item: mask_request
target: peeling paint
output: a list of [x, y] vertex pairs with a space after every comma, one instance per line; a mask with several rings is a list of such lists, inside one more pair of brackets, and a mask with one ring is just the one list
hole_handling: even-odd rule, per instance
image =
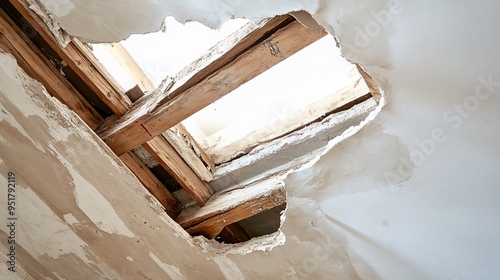
[[245, 278], [241, 271], [236, 264], [232, 260], [227, 257], [223, 256], [214, 256], [212, 259], [216, 262], [219, 267], [220, 270], [223, 274], [226, 280], [245, 280]]
[[111, 234], [118, 234], [133, 238], [135, 235], [123, 222], [117, 214], [112, 206], [101, 193], [77, 174], [72, 174], [75, 181], [75, 195], [77, 203], [80, 208], [94, 223], [100, 229]]
[[[134, 276], [162, 279], [169, 275], [155, 263], [151, 264], [150, 251], [163, 263], [167, 260], [176, 268], [195, 262], [197, 268], [183, 271], [187, 280], [209, 275], [215, 279], [278, 278], [288, 273], [302, 279], [495, 279], [498, 274], [498, 236], [500, 229], [497, 221], [499, 189], [498, 157], [499, 129], [494, 120], [499, 120], [499, 98], [496, 94], [465, 118], [460, 129], [449, 131], [447, 142], [426, 158], [425, 164], [415, 167], [400, 187], [386, 191], [387, 184], [379, 183], [366, 187], [370, 178], [380, 179], [379, 161], [371, 159], [359, 164], [357, 171], [363, 174], [363, 185], [356, 184], [346, 187], [355, 175], [343, 170], [336, 185], [335, 169], [327, 165], [337, 159], [364, 159], [363, 150], [352, 149], [355, 144], [346, 142], [353, 140], [367, 146], [387, 141], [386, 149], [372, 156], [393, 167], [395, 154], [411, 152], [415, 141], [427, 137], [434, 128], [447, 124], [441, 114], [456, 104], [462, 104], [477, 86], [477, 76], [491, 74], [495, 82], [499, 76], [498, 37], [494, 36], [499, 19], [495, 14], [500, 6], [494, 1], [456, 5], [455, 1], [443, 1], [438, 5], [421, 1], [316, 1], [310, 4], [298, 0], [287, 3], [224, 1], [195, 7], [191, 1], [178, 2], [167, 7], [156, 2], [140, 3], [146, 9], [137, 9], [138, 3], [109, 1], [73, 1], [75, 8], [68, 16], [57, 20], [75, 35], [94, 39], [119, 40], [134, 32], [157, 29], [165, 14], [173, 13], [181, 20], [199, 20], [213, 26], [232, 16], [260, 17], [306, 8], [331, 34], [335, 34], [344, 54], [349, 60], [360, 63], [386, 90], [387, 103], [360, 125], [351, 129], [330, 143], [330, 149], [314, 156], [286, 181], [289, 194], [287, 217], [281, 229], [287, 237], [287, 243], [266, 252], [255, 251], [251, 254], [212, 257], [207, 251], [218, 248], [208, 242], [190, 241], [153, 202], [132, 203], [128, 196], [147, 197], [144, 192], [114, 186], [94, 185], [103, 194], [109, 189], [122, 191], [128, 195], [108, 201], [130, 230], [139, 234], [132, 242], [123, 242], [131, 238], [116, 234], [108, 240], [96, 235], [89, 243], [93, 245], [116, 241], [109, 256], [96, 246], [93, 250], [104, 256], [103, 263], [117, 271], [123, 263], [128, 264]], [[370, 34], [368, 49], [356, 44], [357, 29], [371, 27], [379, 31]], [[318, 177], [326, 172], [332, 172], [331, 178], [315, 187], [307, 177]], [[85, 269], [87, 264], [79, 262], [70, 269], [88, 275], [99, 268]], [[401, 13], [382, 18], [391, 3], [401, 5]], [[148, 225], [137, 224], [129, 211], [132, 207]], [[62, 237], [67, 238], [75, 232], [60, 219], [56, 222], [67, 230]], [[56, 202], [51, 195], [44, 193], [42, 204]], [[40, 229], [31, 227], [23, 229], [35, 233], [28, 238], [35, 238]], [[161, 225], [164, 230], [151, 230], [149, 224]], [[61, 192], [68, 186], [53, 185], [54, 189]], [[117, 164], [106, 162], [106, 168], [119, 168]], [[4, 160], [2, 168], [9, 167], [13, 160]], [[25, 143], [8, 143], [13, 147], [24, 147]], [[26, 114], [25, 104], [15, 104]], [[125, 258], [133, 253], [133, 265]], [[11, 118], [9, 127], [19, 128]], [[116, 13], [108, 13], [117, 7], [121, 9]], [[31, 128], [24, 131], [29, 134], [37, 129]], [[315, 193], [320, 188], [326, 196]], [[55, 214], [48, 207], [49, 218]], [[63, 263], [56, 268], [64, 272]], [[119, 278], [108, 272], [108, 278]], [[150, 13], [151, 17], [146, 20], [143, 15]], [[43, 246], [44, 242], [36, 242], [35, 246]], [[358, 131], [360, 138], [352, 137]], [[131, 182], [133, 177], [124, 173]], [[31, 151], [41, 152], [31, 146]]]
[[163, 262], [152, 252], [148, 253], [153, 260], [159, 266], [169, 275], [172, 280], [184, 280], [186, 279], [183, 275], [179, 268], [173, 265], [168, 264]]

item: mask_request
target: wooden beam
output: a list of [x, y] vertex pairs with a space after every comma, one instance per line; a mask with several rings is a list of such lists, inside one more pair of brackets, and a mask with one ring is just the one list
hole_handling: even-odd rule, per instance
[[221, 231], [226, 226], [234, 223], [280, 205], [286, 202], [286, 193], [283, 183], [278, 181], [262, 181], [249, 186], [217, 193], [207, 203], [204, 207], [194, 206], [184, 210], [179, 216], [176, 221], [192, 235], [203, 235], [208, 238], [215, 238]]
[[10, 52], [16, 59], [18, 63], [28, 75], [42, 83], [49, 93], [71, 109], [91, 128], [95, 128], [103, 122], [103, 118], [95, 110], [80, 94], [61, 74], [41, 52], [11, 20], [4, 12], [0, 10], [0, 46], [6, 51]]
[[185, 163], [183, 159], [168, 142], [162, 135], [147, 142], [143, 146], [160, 165], [165, 168], [190, 195], [195, 200], [198, 205], [203, 206], [214, 193], [213, 188], [207, 183], [199, 178], [195, 172]]
[[128, 153], [121, 155], [120, 158], [124, 163], [135, 175], [141, 182], [146, 189], [164, 206], [167, 213], [174, 219], [179, 215], [182, 209], [181, 206], [176, 199], [165, 187], [158, 179], [140, 159], [132, 152], [128, 152]]
[[141, 68], [137, 63], [131, 56], [129, 52], [125, 49], [121, 43], [113, 43], [111, 44], [104, 44], [108, 51], [122, 67], [124, 69], [128, 72], [130, 76], [139, 87], [144, 91], [150, 91], [155, 88], [153, 84], [145, 74]]
[[[40, 18], [30, 10], [26, 0], [10, 0], [12, 4], [43, 38], [54, 50], [82, 79], [111, 110], [118, 116], [122, 116], [128, 109], [131, 102], [127, 96], [121, 92], [119, 88], [102, 68], [97, 60], [89, 50], [82, 44], [78, 41], [72, 41], [64, 48], [61, 47], [41, 18]], [[166, 170], [170, 172], [183, 171], [187, 172], [191, 169], [182, 161], [176, 161], [177, 166], [170, 166]], [[172, 153], [172, 157], [177, 158], [178, 154], [171, 148], [167, 153]], [[207, 188], [203, 182], [191, 187]], [[182, 178], [183, 174], [170, 174], [175, 178]], [[163, 142], [165, 138], [156, 139], [157, 142]], [[209, 198], [204, 198], [198, 202], [203, 203]], [[136, 174], [138, 178], [145, 177], [140, 174]], [[172, 205], [173, 209], [177, 206]], [[164, 166], [169, 163], [163, 163]], [[136, 168], [132, 170], [141, 170]], [[95, 124], [92, 128], [96, 128]]]
[[225, 243], [229, 243], [231, 244], [244, 242], [250, 240], [249, 236], [247, 234], [239, 224], [235, 223], [232, 224], [227, 226], [223, 228], [224, 229], [220, 232], [219, 236]]
[[123, 94], [120, 94], [119, 87], [110, 83], [106, 78], [98, 73], [93, 63], [82, 51], [76, 44], [80, 43], [76, 40], [70, 42], [65, 48], [61, 47], [56, 39], [43, 20], [30, 9], [27, 0], [9, 0], [12, 5], [17, 9], [26, 20], [34, 29], [65, 62], [77, 75], [81, 77], [94, 93], [116, 114], [123, 115], [127, 110], [131, 103]]
[[[109, 119], [97, 132], [116, 154], [122, 154], [156, 136], [190, 116], [216, 100], [227, 94], [288, 57], [321, 38], [326, 34], [324, 31], [318, 32], [311, 31], [296, 21], [292, 20], [283, 26], [281, 25], [264, 28], [267, 32], [265, 37], [260, 31], [261, 38], [251, 34], [246, 37], [252, 38], [241, 42], [244, 46], [236, 46], [243, 52], [236, 52], [231, 59], [224, 57], [217, 60], [217, 64], [222, 66], [214, 70], [210, 68], [201, 70], [186, 83], [194, 85], [188, 88], [183, 84], [167, 92], [162, 92], [152, 96], [139, 100], [127, 114], [121, 118], [115, 117]], [[193, 84], [192, 79], [200, 76], [207, 77]], [[228, 40], [234, 40], [231, 36]]]
[[[201, 148], [192, 137], [182, 124], [177, 124], [162, 134], [165, 138], [175, 149], [200, 178], [208, 182], [213, 179], [212, 172], [215, 167], [213, 161]], [[145, 74], [140, 67], [125, 48], [119, 43], [106, 44], [107, 50], [126, 71], [138, 86], [135, 87], [126, 93], [129, 98], [134, 102], [141, 98], [144, 94], [143, 92], [154, 90], [154, 85]]]
[[188, 143], [178, 128], [174, 126], [174, 127], [169, 129], [162, 134], [169, 143], [179, 154], [198, 176], [203, 180], [209, 182], [213, 180], [212, 172], [209, 167], [205, 165], [198, 155], [195, 152], [193, 148]]

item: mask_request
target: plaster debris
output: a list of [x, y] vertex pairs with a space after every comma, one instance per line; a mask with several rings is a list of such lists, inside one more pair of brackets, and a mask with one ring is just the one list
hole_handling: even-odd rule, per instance
[[[62, 14], [66, 15], [70, 12], [66, 9], [70, 9], [74, 8], [74, 4], [68, 0], [26, 0], [30, 5], [29, 7], [45, 22], [52, 33], [58, 42], [62, 47], [66, 47], [71, 40], [71, 38], [67, 32], [61, 27], [57, 18], [59, 16]], [[60, 8], [63, 7], [64, 9]]]

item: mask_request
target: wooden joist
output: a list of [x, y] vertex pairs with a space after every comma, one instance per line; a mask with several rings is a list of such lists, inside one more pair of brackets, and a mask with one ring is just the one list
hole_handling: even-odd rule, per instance
[[[27, 8], [25, 0], [10, 1], [30, 23], [33, 27], [64, 60], [79, 75], [88, 86], [97, 92], [99, 97], [108, 105], [115, 114], [122, 115], [127, 111], [131, 101], [119, 92], [119, 87], [102, 71], [98, 71], [95, 65], [99, 63], [90, 52], [85, 51], [85, 46], [72, 42], [65, 48], [61, 47], [40, 18]], [[16, 57], [21, 66], [29, 73], [33, 73], [33, 76], [44, 84], [50, 93], [59, 98], [56, 89], [60, 91], [61, 101], [78, 114], [93, 130], [104, 121], [96, 112], [94, 108], [80, 95], [75, 95], [73, 86], [63, 77], [55, 78], [59, 72], [54, 69], [50, 71], [42, 67], [53, 66], [41, 53], [37, 55], [46, 60], [44, 64], [37, 60], [36, 56], [25, 55], [29, 60], [24, 63], [23, 56]], [[132, 152], [121, 156], [122, 160], [144, 185], [159, 201], [165, 208], [168, 214], [175, 218], [182, 208], [175, 198], [159, 181], [149, 169], [139, 163]], [[15, 54], [27, 48], [21, 44], [24, 40], [11, 40], [16, 44], [8, 50]], [[31, 44], [31, 48], [35, 51], [39, 49], [26, 37], [27, 42]], [[78, 98], [83, 100], [80, 104]]]
[[199, 178], [189, 166], [185, 163], [183, 159], [168, 142], [163, 136], [158, 136], [142, 145], [158, 163], [167, 170], [195, 201], [198, 205], [203, 206], [214, 193], [213, 188], [207, 183]]
[[[182, 186], [198, 205], [203, 206], [209, 198], [213, 195], [214, 191], [212, 187], [205, 181], [203, 177], [193, 170], [190, 166], [186, 164], [186, 156], [192, 156], [187, 150], [185, 153], [178, 153], [176, 148], [170, 143], [174, 142], [175, 143], [178, 137], [175, 135], [170, 135], [164, 132], [165, 136], [161, 135], [154, 138], [142, 145], [155, 160]], [[135, 94], [137, 98], [141, 98], [144, 94], [140, 88], [136, 85], [127, 95]], [[177, 143], [177, 148], [186, 150], [182, 146], [185, 142]], [[201, 163], [198, 158], [198, 163], [201, 164]], [[205, 168], [203, 165], [199, 168]], [[212, 175], [210, 172], [210, 179]]]
[[[237, 45], [232, 48], [228, 56], [226, 52], [209, 65], [193, 74], [187, 75], [191, 78], [181, 85], [178, 81], [172, 90], [143, 98], [136, 103], [124, 117], [113, 116], [97, 132], [101, 137], [116, 154], [120, 155], [160, 134], [248, 81], [295, 53], [326, 35], [325, 31], [311, 31], [290, 17], [280, 17], [270, 21], [265, 25], [241, 39]], [[225, 40], [235, 42], [234, 38], [230, 37]], [[194, 65], [191, 69], [198, 69], [199, 65]]]
[[49, 93], [71, 109], [91, 128], [95, 128], [103, 122], [103, 118], [98, 113], [62, 75], [29, 39], [8, 17], [4, 12], [0, 10], [0, 48], [11, 53], [16, 59], [18, 63], [28, 75], [42, 83]]
[[280, 205], [286, 202], [286, 193], [283, 183], [279, 181], [262, 181], [249, 186], [226, 191], [215, 194], [207, 203], [204, 207], [194, 206], [184, 210], [176, 220], [189, 233], [193, 235], [202, 235], [208, 238], [214, 238], [221, 232], [223, 228], [234, 223]]
[[62, 48], [59, 44], [57, 40], [42, 19], [31, 10], [26, 0], [9, 0], [10, 2], [34, 29], [64, 61], [89, 87], [115, 114], [122, 115], [127, 111], [131, 103], [125, 95], [120, 93], [116, 85], [112, 85], [109, 80], [102, 75], [95, 69], [94, 64], [82, 51], [81, 46], [77, 40], [71, 41], [66, 47]]
[[127, 166], [136, 176], [141, 182], [144, 186], [164, 207], [169, 216], [175, 219], [181, 212], [181, 205], [177, 201], [175, 197], [167, 190], [159, 180], [137, 156], [133, 152], [129, 152], [120, 156], [121, 159]]
[[[208, 182], [213, 179], [212, 172], [215, 167], [213, 161], [198, 145], [187, 131], [182, 124], [178, 124], [163, 133], [163, 137], [170, 143], [199, 177]], [[154, 85], [145, 74], [135, 60], [131, 56], [121, 43], [105, 44], [108, 51], [129, 75], [138, 86], [137, 86], [125, 94], [130, 97], [133, 103], [143, 96], [145, 92], [154, 90]]]
[[235, 243], [239, 243], [244, 242], [250, 240], [250, 238], [240, 225], [236, 223], [227, 226], [223, 228], [219, 235], [223, 242], [232, 244]]

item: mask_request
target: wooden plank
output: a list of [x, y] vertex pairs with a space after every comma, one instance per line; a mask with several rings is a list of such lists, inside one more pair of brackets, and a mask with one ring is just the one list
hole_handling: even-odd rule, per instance
[[[13, 5], [43, 38], [66, 63], [67, 65], [71, 67], [96, 94], [117, 116], [122, 116], [128, 109], [131, 102], [125, 95], [120, 92], [119, 87], [112, 82], [105, 71], [97, 71], [102, 67], [95, 67], [100, 64], [84, 45], [77, 41], [70, 42], [67, 47], [62, 48], [54, 37], [41, 18], [40, 18], [30, 10], [26, 0], [10, 0]], [[179, 170], [188, 172], [189, 168], [184, 161], [177, 161], [178, 166], [172, 166], [167, 169], [171, 173]], [[168, 153], [173, 153], [172, 157], [177, 158], [178, 156], [175, 150], [169, 150]], [[175, 178], [181, 178], [184, 174], [170, 174]], [[161, 142], [163, 138], [155, 140]], [[200, 185], [206, 188], [204, 183]]]
[[174, 219], [180, 214], [181, 210], [181, 206], [176, 199], [165, 187], [158, 179], [140, 159], [132, 152], [128, 152], [128, 153], [121, 155], [120, 158], [135, 175], [141, 182], [146, 189], [164, 206], [166, 211], [170, 217]]
[[179, 134], [181, 134], [183, 139], [187, 142], [189, 146], [192, 146], [192, 148], [195, 152], [203, 161], [207, 166], [212, 173], [215, 169], [215, 164], [212, 158], [206, 153], [204, 149], [202, 149], [198, 142], [195, 140], [182, 123], [178, 124], [172, 128], [178, 130]]
[[228, 63], [211, 73], [204, 79], [188, 89], [180, 92], [186, 87], [182, 85], [168, 92], [164, 92], [138, 103], [123, 118], [113, 118], [107, 121], [97, 132], [117, 154], [121, 154], [148, 140], [180, 122], [203, 108], [218, 99], [305, 47], [323, 37], [327, 33], [311, 31], [296, 21], [293, 21], [284, 27], [281, 27], [269, 37], [254, 39], [254, 42], [247, 51], [230, 61], [223, 60]]
[[382, 97], [381, 91], [379, 86], [367, 72], [361, 67], [357, 64], [356, 65], [356, 66], [359, 72], [363, 78], [376, 102], [379, 103]]
[[181, 226], [194, 235], [198, 234], [202, 234], [210, 238], [214, 238], [226, 226], [282, 204], [286, 202], [286, 194], [284, 186], [282, 182], [278, 180], [265, 180], [251, 185], [222, 191], [217, 193], [206, 203], [204, 207], [194, 206], [186, 209], [180, 214], [176, 220]]
[[[181, 123], [169, 129], [162, 134], [165, 138], [175, 149], [185, 161], [200, 178], [208, 182], [213, 179], [212, 172], [215, 167], [213, 161], [198, 144], [184, 127]], [[133, 102], [135, 102], [143, 96], [145, 91], [149, 91], [154, 90], [154, 86], [147, 76], [144, 73], [140, 67], [123, 46], [119, 43], [115, 43], [113, 44], [106, 44], [108, 51], [123, 68], [127, 71], [129, 75], [134, 81], [138, 85], [126, 93]]]
[[55, 97], [81, 117], [84, 122], [91, 128], [95, 128], [103, 122], [102, 118], [96, 111], [79, 93], [61, 74], [52, 64], [40, 51], [5, 14], [2, 10], [1, 12], [0, 23], [0, 41], [3, 49], [11, 53], [16, 59], [21, 67], [27, 74], [41, 82], [50, 94]]
[[80, 76], [96, 95], [116, 114], [124, 115], [131, 103], [125, 96], [118, 91], [119, 87], [113, 85], [105, 78], [97, 72], [92, 62], [83, 54], [74, 41], [70, 42], [65, 48], [61, 47], [42, 19], [31, 10], [29, 9], [29, 5], [26, 0], [9, 0], [10, 2], [33, 27], [34, 29], [64, 61], [76, 74]]
[[251, 239], [249, 237], [240, 225], [236, 223], [227, 226], [223, 228], [224, 229], [220, 232], [219, 237], [226, 243], [231, 243], [229, 244], [245, 242]]
[[225, 226], [242, 220], [280, 205], [286, 202], [284, 197], [280, 192], [267, 197], [263, 197], [253, 201], [249, 201], [239, 205], [230, 211], [225, 212], [202, 222], [185, 230], [193, 236], [198, 235], [202, 235], [210, 239], [215, 238], [222, 230]]
[[162, 134], [165, 138], [179, 154], [185, 161], [202, 180], [209, 182], [213, 180], [213, 176], [211, 170], [203, 162], [190, 145], [185, 139], [179, 130], [175, 126], [169, 129]]
[[131, 56], [121, 43], [114, 43], [110, 44], [103, 44], [108, 49], [109, 53], [113, 55], [116, 61], [128, 72], [130, 76], [134, 81], [144, 92], [153, 90], [155, 87], [153, 84], [145, 74], [137, 63]]
[[142, 145], [160, 165], [165, 168], [190, 195], [195, 200], [198, 205], [203, 206], [214, 193], [213, 188], [207, 183], [199, 178], [195, 172], [185, 163], [183, 159], [168, 142], [162, 136], [158, 136]]

